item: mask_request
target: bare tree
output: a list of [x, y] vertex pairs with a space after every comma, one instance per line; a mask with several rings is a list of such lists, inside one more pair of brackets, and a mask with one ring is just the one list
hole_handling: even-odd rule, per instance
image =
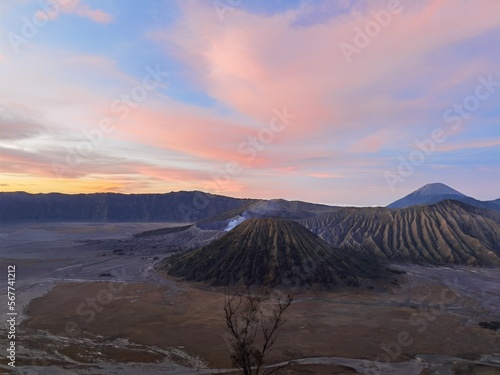
[[278, 291], [274, 296], [269, 289], [264, 289], [253, 295], [248, 288], [245, 293], [237, 291], [232, 295], [226, 289], [225, 312], [226, 324], [225, 328], [230, 337], [231, 359], [233, 366], [239, 368], [244, 375], [256, 375], [263, 374], [262, 369], [264, 360], [271, 350], [278, 336], [280, 329], [286, 321], [285, 312], [291, 304], [294, 298], [292, 294], [284, 294]]

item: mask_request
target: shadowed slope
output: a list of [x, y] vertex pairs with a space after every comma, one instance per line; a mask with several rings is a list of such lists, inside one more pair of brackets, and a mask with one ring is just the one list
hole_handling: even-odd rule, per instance
[[249, 285], [297, 285], [318, 283], [331, 286], [338, 285], [359, 285], [359, 278], [377, 276], [377, 270], [367, 264], [359, 264], [354, 260], [332, 249], [322, 240], [296, 222], [276, 219], [248, 219], [221, 238], [200, 249], [182, 256], [174, 261], [169, 270], [169, 274], [185, 277], [189, 280], [206, 281], [216, 285], [242, 284]]
[[369, 252], [381, 258], [386, 258], [393, 261], [413, 262], [439, 265], [450, 264], [485, 265], [500, 265], [500, 216], [498, 212], [477, 208], [458, 201], [447, 200], [431, 206], [415, 206], [403, 209], [371, 208], [342, 208], [337, 211], [298, 221], [303, 225], [334, 246], [361, 250]]
[[217, 215], [246, 205], [255, 200], [234, 198], [194, 191], [190, 192], [182, 191], [163, 194], [130, 194], [108, 193], [80, 194], [61, 194], [57, 193], [41, 194], [30, 194], [22, 192], [0, 192], [0, 222], [27, 222], [31, 221], [50, 222], [59, 221], [74, 222], [193, 222]]

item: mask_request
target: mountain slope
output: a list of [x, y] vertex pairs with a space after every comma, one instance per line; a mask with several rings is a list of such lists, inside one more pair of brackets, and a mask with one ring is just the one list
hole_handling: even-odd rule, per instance
[[433, 184], [428, 184], [422, 187], [402, 198], [388, 205], [387, 208], [404, 208], [417, 205], [428, 205], [437, 203], [449, 199], [460, 201], [476, 207], [500, 211], [500, 204], [498, 204], [498, 200], [494, 201], [481, 201], [465, 195], [458, 191], [442, 183], [431, 183]]
[[299, 201], [289, 201], [281, 199], [272, 199], [270, 200], [264, 200], [252, 201], [245, 205], [219, 215], [202, 220], [196, 224], [199, 228], [215, 230], [224, 230], [228, 231], [245, 220], [251, 218], [277, 218], [291, 220], [301, 219], [316, 216], [317, 214], [331, 211], [334, 207], [330, 206], [305, 202]]
[[397, 261], [439, 265], [450, 264], [485, 265], [500, 265], [500, 213], [471, 206], [457, 201], [447, 200], [434, 205], [414, 206], [403, 209], [371, 208], [342, 208], [333, 212], [298, 221], [314, 233], [336, 247], [348, 248], [371, 253], [381, 258]]
[[108, 193], [80, 194], [72, 195], [55, 193], [47, 194], [30, 194], [22, 192], [8, 193], [0, 193], [0, 222], [27, 221], [64, 221], [115, 222], [193, 222], [231, 210], [253, 201], [248, 199], [239, 199], [193, 191], [194, 192], [175, 192], [164, 194], [124, 194]]
[[216, 285], [242, 284], [249, 285], [297, 285], [318, 283], [331, 286], [338, 285], [358, 285], [362, 277], [378, 277], [378, 269], [372, 265], [360, 262], [331, 248], [322, 240], [296, 222], [276, 219], [248, 219], [219, 239], [202, 248], [179, 257], [169, 267], [169, 273], [175, 276], [181, 276], [191, 280], [209, 282]]
[[457, 199], [457, 200], [466, 196], [458, 191], [442, 183], [431, 183], [433, 184], [428, 184], [418, 189], [404, 197], [394, 202], [387, 206], [389, 208], [403, 208], [415, 205], [424, 204], [433, 204], [445, 199]]

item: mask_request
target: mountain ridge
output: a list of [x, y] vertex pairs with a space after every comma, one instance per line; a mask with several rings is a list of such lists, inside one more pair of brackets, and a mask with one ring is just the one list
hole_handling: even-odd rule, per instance
[[[297, 201], [289, 201], [282, 199], [264, 199], [236, 198], [196, 191], [177, 191], [179, 192], [140, 194], [106, 193], [84, 193], [74, 194], [52, 193], [0, 192], [0, 222], [64, 222], [172, 222], [199, 223], [200, 228], [222, 230], [236, 216], [246, 212], [250, 217], [272, 217], [297, 220], [315, 216], [324, 212], [337, 210], [343, 207]], [[414, 192], [388, 205], [387, 208], [405, 208], [413, 205], [432, 204], [448, 199], [455, 199], [474, 206], [491, 210], [500, 211], [500, 199], [488, 201], [480, 201], [465, 195], [441, 183], [426, 184]]]
[[413, 206], [402, 209], [392, 209], [380, 207], [367, 209], [345, 208], [311, 218], [298, 221], [304, 226], [335, 247], [374, 254], [380, 258], [391, 261], [438, 265], [459, 264], [483, 266], [500, 265], [500, 212], [479, 208], [459, 201], [446, 200], [432, 205]]
[[402, 198], [398, 199], [385, 207], [390, 208], [405, 208], [418, 205], [428, 205], [437, 203], [449, 199], [457, 200], [477, 207], [500, 211], [500, 199], [488, 201], [481, 201], [466, 195], [442, 183], [431, 183], [425, 185]]
[[110, 193], [70, 194], [53, 193], [43, 194], [33, 194], [22, 192], [0, 192], [0, 222], [55, 222], [59, 221], [92, 222], [195, 222], [236, 208], [255, 200], [249, 199], [235, 198], [194, 191], [190, 192], [182, 191], [160, 194], [132, 194]]

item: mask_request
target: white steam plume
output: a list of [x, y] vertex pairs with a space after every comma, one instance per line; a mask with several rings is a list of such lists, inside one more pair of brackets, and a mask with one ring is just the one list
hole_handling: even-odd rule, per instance
[[240, 224], [244, 221], [246, 220], [246, 218], [238, 215], [237, 217], [230, 220], [227, 226], [224, 231], [226, 232], [231, 230], [235, 227]]

